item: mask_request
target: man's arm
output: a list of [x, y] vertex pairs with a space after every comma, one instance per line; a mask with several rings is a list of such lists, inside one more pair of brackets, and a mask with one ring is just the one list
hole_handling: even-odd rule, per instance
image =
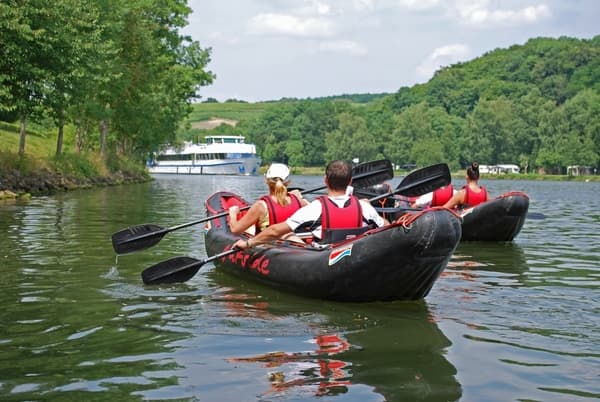
[[368, 220], [375, 222], [378, 227], [389, 225], [390, 223], [388, 220], [380, 216], [372, 205], [368, 201], [360, 200], [363, 211], [363, 217]]
[[261, 232], [256, 236], [247, 240], [239, 239], [233, 246], [240, 249], [245, 249], [256, 245], [266, 243], [273, 240], [277, 239], [286, 234], [292, 231], [289, 225], [285, 221], [277, 224], [271, 225]]

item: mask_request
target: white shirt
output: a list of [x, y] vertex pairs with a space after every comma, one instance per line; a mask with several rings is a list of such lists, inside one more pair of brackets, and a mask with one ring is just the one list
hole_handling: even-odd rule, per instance
[[[291, 229], [293, 231], [304, 223], [315, 221], [320, 218], [322, 210], [322, 203], [317, 199], [298, 210], [285, 221]], [[373, 221], [379, 227], [383, 226], [385, 222], [381, 216], [377, 212], [371, 204], [360, 199], [363, 217], [367, 221]], [[342, 208], [349, 198], [349, 195], [339, 195], [341, 196], [327, 197], [339, 207]], [[321, 226], [319, 226], [314, 230], [312, 231], [313, 235], [321, 240]], [[367, 226], [367, 223], [363, 221], [363, 226]]]

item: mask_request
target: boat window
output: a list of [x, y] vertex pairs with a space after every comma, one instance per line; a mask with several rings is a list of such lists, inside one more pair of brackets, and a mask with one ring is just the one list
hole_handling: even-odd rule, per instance
[[159, 155], [157, 159], [159, 161], [189, 161], [193, 160], [193, 158], [194, 154], [174, 154], [170, 155]]

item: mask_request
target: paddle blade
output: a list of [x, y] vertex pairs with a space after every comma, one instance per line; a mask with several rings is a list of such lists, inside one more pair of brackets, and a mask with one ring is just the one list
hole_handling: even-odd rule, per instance
[[448, 165], [444, 163], [440, 163], [416, 170], [408, 174], [398, 185], [394, 193], [410, 197], [415, 196], [419, 196], [433, 191], [443, 186], [450, 184], [451, 180], [450, 171]]
[[141, 274], [143, 282], [148, 285], [178, 283], [187, 281], [196, 274], [205, 261], [198, 260], [190, 257], [176, 257], [165, 261], [161, 262], [150, 267], [144, 270]]
[[359, 164], [353, 167], [352, 172], [352, 186], [360, 188], [368, 187], [377, 184], [379, 184], [387, 180], [391, 180], [393, 177], [393, 167], [391, 161], [386, 159], [380, 160], [372, 161]]
[[541, 220], [546, 218], [546, 215], [542, 213], [536, 212], [528, 212], [527, 215], [527, 219]]
[[149, 248], [153, 246], [159, 242], [166, 232], [165, 232], [164, 228], [154, 224], [143, 224], [129, 227], [118, 232], [112, 235], [112, 242], [114, 251], [118, 254], [125, 254]]

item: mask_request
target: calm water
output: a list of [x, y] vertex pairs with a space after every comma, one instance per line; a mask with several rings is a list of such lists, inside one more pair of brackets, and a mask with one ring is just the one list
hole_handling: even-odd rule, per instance
[[[484, 181], [493, 195], [510, 190], [523, 190], [531, 196], [530, 212], [546, 214], [546, 219], [530, 219], [512, 244], [461, 244], [446, 271], [424, 301], [358, 304], [330, 303], [293, 296], [231, 278], [207, 263], [189, 283], [145, 288], [139, 275], [144, 268], [176, 255], [206, 258], [200, 225], [170, 233], [154, 248], [115, 259], [109, 235], [132, 224], [155, 223], [167, 227], [204, 217], [203, 201], [211, 192], [224, 189], [239, 192], [251, 200], [263, 192], [263, 178], [169, 176], [147, 184], [91, 190], [34, 199], [24, 204], [0, 204], [0, 255], [2, 279], [0, 293], [0, 400], [120, 400], [285, 401], [323, 400], [332, 401], [389, 401], [412, 400], [437, 401], [583, 401], [600, 399], [600, 183], [572, 183], [513, 181]], [[321, 185], [322, 177], [295, 177], [292, 185], [309, 188]]]

